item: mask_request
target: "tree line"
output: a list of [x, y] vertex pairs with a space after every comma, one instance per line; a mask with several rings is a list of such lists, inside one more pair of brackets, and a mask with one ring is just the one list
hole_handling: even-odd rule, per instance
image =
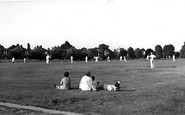
[[28, 48], [24, 48], [22, 45], [16, 44], [18, 45], [13, 45], [8, 48], [3, 47], [5, 46], [0, 45], [0, 59], [10, 59], [13, 57], [17, 59], [21, 59], [25, 58], [32, 59], [44, 60], [47, 54], [49, 54], [50, 55], [52, 59], [69, 59], [71, 55], [72, 57], [73, 55], [74, 60], [84, 60], [87, 55], [89, 59], [93, 59], [98, 56], [99, 58], [103, 60], [107, 59], [107, 57], [110, 57], [110, 59], [119, 59], [120, 56], [124, 56], [128, 59], [140, 59], [145, 58], [152, 52], [155, 54], [157, 59], [163, 59], [172, 57], [174, 54], [176, 58], [185, 58], [185, 42], [180, 51], [175, 52], [175, 48], [172, 44], [166, 45], [163, 47], [160, 45], [156, 45], [154, 50], [150, 48], [147, 49], [141, 48], [142, 49], [138, 48], [134, 49], [131, 47], [127, 48], [129, 49], [121, 48], [120, 48], [112, 50], [109, 47], [109, 45], [103, 44], [101, 44], [97, 47], [88, 49], [84, 47], [80, 49], [77, 49], [67, 41], [64, 41], [66, 42], [59, 46], [55, 46], [50, 49], [49, 48], [47, 49], [43, 48], [42, 45], [34, 47], [33, 49], [30, 48], [30, 44], [28, 42], [27, 47]]

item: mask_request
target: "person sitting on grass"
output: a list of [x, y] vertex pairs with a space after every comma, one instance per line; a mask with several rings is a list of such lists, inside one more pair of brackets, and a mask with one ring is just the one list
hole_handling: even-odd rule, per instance
[[54, 86], [55, 87], [57, 88], [55, 89], [67, 90], [71, 88], [71, 79], [69, 77], [69, 72], [65, 72], [64, 74], [64, 78], [62, 78], [59, 86], [58, 87], [55, 83]]
[[83, 76], [80, 81], [79, 88], [80, 89], [83, 91], [92, 91], [92, 80], [90, 76], [91, 76], [91, 73], [89, 72], [87, 72], [86, 75]]
[[113, 91], [119, 91], [120, 89], [120, 81], [117, 81], [114, 85], [108, 84], [104, 84], [103, 87], [104, 90]]

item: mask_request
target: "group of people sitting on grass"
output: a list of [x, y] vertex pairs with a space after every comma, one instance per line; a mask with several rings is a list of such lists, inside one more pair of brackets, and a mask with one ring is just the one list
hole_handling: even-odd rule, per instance
[[[95, 80], [95, 76], [91, 76], [91, 74], [92, 73], [88, 72], [81, 78], [79, 85], [79, 89], [83, 91], [96, 91], [101, 90], [116, 91], [120, 90], [120, 81], [117, 81], [114, 85], [112, 84], [100, 84], [100, 82], [98, 82]], [[69, 77], [69, 72], [65, 72], [64, 75], [64, 79], [63, 77], [60, 83], [60, 85], [56, 85], [56, 83], [54, 86], [56, 89], [67, 90], [71, 88], [71, 79]]]

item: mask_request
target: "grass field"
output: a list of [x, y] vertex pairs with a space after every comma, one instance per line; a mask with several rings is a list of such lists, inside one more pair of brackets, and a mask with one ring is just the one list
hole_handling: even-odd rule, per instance
[[[87, 64], [85, 62], [79, 61], [73, 63], [65, 62], [61, 63], [56, 61], [49, 64], [48, 65], [43, 62], [32, 62], [24, 63], [20, 62], [13, 64], [9, 62], [4, 63], [0, 63], [0, 102], [8, 102], [25, 105], [29, 105], [65, 111], [68, 111], [85, 114], [122, 115], [133, 114], [146, 115], [159, 114], [172, 115], [176, 114], [181, 115], [185, 114], [185, 60], [179, 59], [172, 63], [172, 60], [155, 60], [155, 64], [156, 68], [150, 69], [149, 61], [141, 60], [130, 60], [126, 63], [117, 60], [109, 62], [103, 61], [96, 63], [92, 61]], [[89, 71], [96, 76], [96, 80], [102, 83], [109, 83], [113, 84], [120, 79], [122, 88], [121, 91], [112, 92], [101, 90], [97, 92], [83, 92], [78, 89], [79, 82], [81, 78], [87, 71]], [[55, 90], [52, 84], [59, 84], [60, 81], [65, 71], [69, 71], [72, 82], [72, 89], [67, 91]], [[53, 104], [52, 99], [57, 102]]]

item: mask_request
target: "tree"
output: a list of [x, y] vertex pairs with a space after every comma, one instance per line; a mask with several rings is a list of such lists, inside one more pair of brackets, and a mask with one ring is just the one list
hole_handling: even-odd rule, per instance
[[87, 53], [79, 52], [78, 52], [74, 53], [73, 57], [74, 55], [74, 60], [85, 60], [85, 58], [87, 55]]
[[27, 50], [30, 51], [31, 51], [30, 45], [31, 44], [27, 43]]
[[35, 47], [31, 52], [31, 54], [30, 58], [33, 59], [44, 60], [45, 59], [47, 50], [43, 48], [41, 47], [43, 46], [39, 46]]
[[170, 44], [171, 45], [165, 45], [163, 48], [163, 54], [164, 58], [169, 57], [170, 56], [171, 58], [174, 53], [174, 49], [175, 50], [174, 46]]
[[98, 49], [100, 50], [98, 50], [100, 55], [99, 55], [102, 59], [106, 59], [106, 58], [109, 53], [108, 54], [109, 46], [104, 44], [100, 44]]
[[145, 57], [151, 54], [151, 52], [155, 52], [150, 48], [146, 50]]
[[185, 41], [184, 44], [181, 49], [180, 52], [180, 56], [181, 58], [185, 58]]
[[60, 46], [62, 47], [59, 47], [63, 50], [66, 50], [72, 47], [75, 47], [73, 46], [67, 41], [65, 41], [65, 43]]
[[4, 45], [3, 47], [0, 43], [0, 59], [3, 59], [4, 55], [4, 52], [5, 50]]
[[119, 56], [127, 56], [127, 50], [123, 49], [125, 48], [120, 48], [120, 52]]
[[136, 55], [135, 57], [135, 52], [133, 48], [131, 47], [129, 47], [128, 50], [128, 58], [133, 59], [135, 59]]
[[142, 50], [138, 48], [135, 50], [136, 59], [142, 58]]
[[155, 50], [156, 57], [157, 59], [161, 59], [163, 56], [162, 52], [163, 53], [162, 47], [160, 45], [156, 45]]
[[89, 48], [87, 52], [89, 59], [92, 59], [96, 56], [98, 56], [98, 48], [90, 48], [90, 50]]
[[24, 46], [17, 44], [16, 46], [14, 45], [7, 49], [10, 49], [8, 50], [8, 54], [7, 55], [9, 59], [13, 57], [17, 59], [19, 59], [24, 58], [26, 49], [22, 47]]
[[53, 47], [50, 51], [50, 52], [52, 59], [61, 59], [62, 57], [60, 56], [62, 56], [60, 52], [60, 48], [55, 46], [56, 47]]
[[62, 59], [65, 58], [70, 58], [70, 56], [73, 55], [71, 54], [75, 52], [70, 52], [76, 50], [74, 46], [72, 46], [68, 41], [64, 41], [66, 42], [60, 46], [60, 54]]
[[69, 59], [71, 57], [69, 56], [74, 56], [75, 54], [76, 52], [77, 54], [77, 49], [74, 48], [76, 47], [72, 47], [66, 50], [67, 51], [66, 58]]
[[178, 52], [179, 51], [175, 52], [175, 57], [178, 58], [180, 57], [180, 53]]

